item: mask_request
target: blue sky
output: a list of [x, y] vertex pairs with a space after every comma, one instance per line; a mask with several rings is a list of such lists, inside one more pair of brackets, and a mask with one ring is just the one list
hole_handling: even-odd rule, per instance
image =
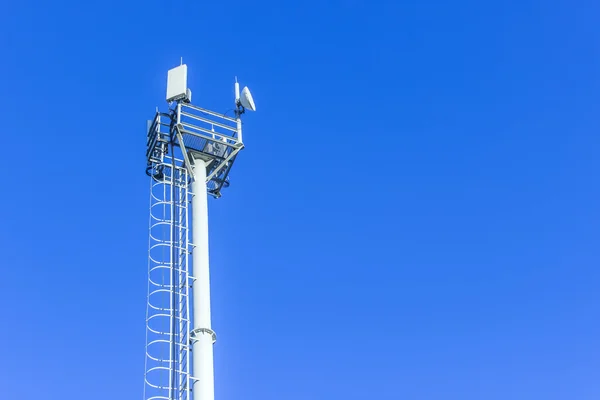
[[378, 1], [229, 2], [156, 1], [23, 1], [6, 3], [0, 16], [2, 143], [0, 297], [3, 313], [0, 325], [0, 399], [138, 399], [142, 397], [146, 282], [148, 179], [144, 173], [145, 125], [157, 106], [164, 107], [166, 71], [185, 59], [195, 103], [223, 112], [230, 108], [234, 75], [252, 88], [259, 112], [245, 116], [245, 147], [231, 175], [231, 186], [218, 201], [210, 201], [211, 268], [214, 328], [220, 338], [215, 347], [217, 399], [450, 399], [465, 400], [598, 399], [600, 361], [599, 176], [600, 32], [596, 23], [600, 7], [594, 1]]

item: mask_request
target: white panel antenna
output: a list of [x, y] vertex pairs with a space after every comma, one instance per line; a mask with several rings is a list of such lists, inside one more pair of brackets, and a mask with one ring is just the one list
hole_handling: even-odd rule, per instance
[[168, 71], [167, 88], [167, 93], [166, 98], [167, 102], [175, 101], [186, 98], [187, 92], [187, 64], [183, 64], [179, 66]]

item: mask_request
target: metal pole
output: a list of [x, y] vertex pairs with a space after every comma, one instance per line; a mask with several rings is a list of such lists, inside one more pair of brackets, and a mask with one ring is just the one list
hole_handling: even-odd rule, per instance
[[192, 353], [193, 379], [192, 390], [193, 400], [214, 400], [214, 384], [213, 353], [214, 333], [211, 329], [209, 269], [208, 236], [208, 218], [206, 172], [206, 165], [204, 161], [198, 158], [194, 158], [193, 170], [195, 178], [192, 183], [192, 231], [194, 248], [192, 252], [193, 274], [192, 288], [193, 302], [193, 327], [191, 336], [192, 344]]
[[238, 102], [240, 98], [239, 82], [238, 84], [237, 79], [237, 77], [236, 76], [236, 81], [234, 86], [235, 98], [235, 110], [237, 134], [237, 138], [239, 143], [243, 143], [242, 134], [242, 125], [240, 115]]

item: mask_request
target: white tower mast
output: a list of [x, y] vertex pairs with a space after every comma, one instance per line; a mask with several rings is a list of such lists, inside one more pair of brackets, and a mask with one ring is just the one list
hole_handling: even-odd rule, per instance
[[192, 184], [192, 190], [194, 194], [192, 201], [192, 231], [194, 246], [192, 254], [193, 258], [193, 310], [192, 353], [194, 380], [192, 390], [193, 400], [214, 400], [214, 392], [213, 349], [213, 344], [216, 339], [215, 335], [211, 328], [210, 295], [208, 242], [208, 213], [206, 177], [206, 165], [204, 159], [193, 157], [193, 170], [195, 178]]
[[[167, 83], [167, 101], [170, 105], [168, 114], [157, 111], [153, 121], [148, 121], [147, 148], [147, 173], [151, 178], [150, 224], [146, 356], [144, 400], [214, 400], [213, 344], [217, 339], [211, 325], [208, 225], [208, 196], [221, 197], [221, 188], [229, 186], [228, 176], [237, 155], [243, 148], [241, 118], [246, 109], [256, 110], [253, 100], [247, 86], [240, 93], [237, 78], [235, 85], [235, 119], [191, 104], [191, 92], [187, 87], [187, 66], [183, 64], [169, 71]], [[191, 229], [187, 225], [191, 218]]]

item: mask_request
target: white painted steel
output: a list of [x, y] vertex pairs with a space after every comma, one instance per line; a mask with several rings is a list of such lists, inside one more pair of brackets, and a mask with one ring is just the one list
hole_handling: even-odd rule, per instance
[[209, 258], [207, 188], [206, 181], [206, 165], [204, 161], [198, 158], [194, 158], [193, 170], [195, 179], [192, 183], [192, 240], [193, 244], [192, 259], [192, 310], [193, 314], [192, 345], [192, 392], [193, 400], [214, 400], [213, 342], [215, 338], [211, 328], [210, 293]]

